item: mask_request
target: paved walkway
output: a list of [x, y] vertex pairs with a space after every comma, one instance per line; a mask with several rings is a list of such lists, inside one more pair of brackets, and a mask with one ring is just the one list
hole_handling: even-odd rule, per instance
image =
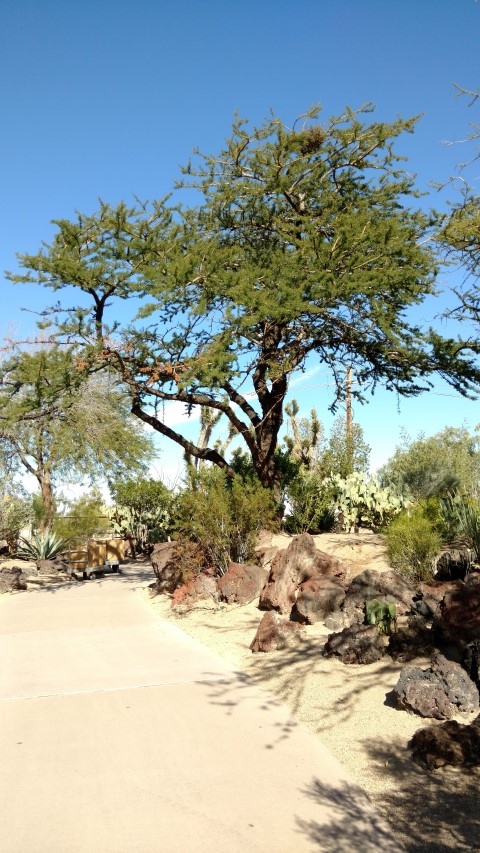
[[222, 853], [273, 853], [398, 851], [399, 847], [340, 765], [311, 733], [295, 723], [284, 706], [171, 624], [159, 619], [135, 590], [152, 579], [144, 568], [129, 567], [120, 575], [17, 594], [0, 600], [0, 850], [4, 853]]

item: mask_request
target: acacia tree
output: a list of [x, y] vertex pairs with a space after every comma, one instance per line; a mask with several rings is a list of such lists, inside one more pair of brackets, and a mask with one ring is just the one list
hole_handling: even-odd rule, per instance
[[85, 377], [78, 368], [71, 352], [43, 348], [34, 352], [21, 352], [3, 363], [0, 373], [0, 443], [5, 454], [11, 456], [22, 470], [37, 480], [42, 505], [41, 528], [46, 530], [52, 526], [55, 511], [54, 486], [56, 481], [93, 482], [102, 477], [112, 479], [144, 470], [153, 452], [151, 441], [130, 414], [125, 396], [106, 377]]
[[[164, 422], [163, 406], [172, 400], [222, 412], [249, 449], [255, 472], [264, 486], [274, 488], [279, 476], [275, 456], [290, 377], [314, 356], [333, 372], [332, 408], [344, 397], [346, 366], [354, 370], [359, 383], [351, 394], [361, 400], [380, 383], [402, 395], [415, 395], [429, 388], [435, 371], [461, 393], [472, 392], [479, 376], [462, 343], [419, 328], [407, 319], [406, 311], [434, 292], [435, 260], [428, 237], [429, 218], [407, 201], [416, 194], [412, 177], [404, 172], [392, 146], [400, 135], [414, 130], [415, 119], [382, 124], [350, 110], [321, 124], [315, 108], [291, 129], [274, 117], [255, 129], [236, 119], [231, 136], [218, 156], [199, 156], [185, 170], [184, 183], [202, 194], [199, 208], [174, 211], [165, 201], [133, 208], [101, 206], [98, 215], [57, 222], [58, 234], [38, 255], [20, 255], [25, 274], [10, 276], [13, 281], [38, 282], [56, 290], [70, 285], [83, 292], [81, 303], [58, 323], [56, 335], [83, 345], [85, 363], [96, 368], [101, 364], [113, 366], [130, 392], [132, 414], [181, 445], [188, 454], [214, 463], [231, 473], [229, 462], [217, 447], [200, 447]], [[144, 303], [134, 323], [121, 326], [109, 320], [108, 303], [140, 296]]]

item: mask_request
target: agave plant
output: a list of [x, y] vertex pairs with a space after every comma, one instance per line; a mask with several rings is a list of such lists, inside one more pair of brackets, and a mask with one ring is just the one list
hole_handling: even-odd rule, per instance
[[20, 536], [20, 547], [17, 551], [17, 556], [24, 559], [33, 560], [46, 560], [53, 559], [66, 548], [66, 542], [51, 531], [47, 531], [43, 533], [33, 534], [30, 540]]

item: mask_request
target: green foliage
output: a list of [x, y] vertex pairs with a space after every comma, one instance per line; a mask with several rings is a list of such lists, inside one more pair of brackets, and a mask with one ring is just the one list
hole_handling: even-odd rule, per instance
[[434, 573], [434, 560], [441, 550], [442, 540], [440, 533], [425, 515], [421, 508], [416, 508], [401, 514], [390, 524], [386, 531], [388, 555], [392, 566], [406, 576], [415, 581], [427, 581], [433, 579]]
[[480, 453], [479, 444], [480, 438], [478, 432], [472, 435], [464, 428], [448, 427], [428, 439], [422, 434], [413, 442], [404, 434], [403, 445], [397, 448], [393, 457], [382, 469], [379, 474], [382, 483], [391, 485], [406, 495], [418, 500], [444, 496], [456, 492], [477, 494], [480, 483]]
[[30, 560], [46, 560], [53, 559], [65, 550], [67, 543], [50, 530], [43, 533], [33, 534], [30, 540], [20, 536], [20, 547], [16, 553], [19, 558]]
[[371, 449], [365, 441], [362, 427], [357, 423], [351, 423], [351, 435], [347, 436], [345, 417], [338, 417], [333, 424], [325, 450], [321, 458], [321, 466], [326, 475], [333, 473], [345, 478], [350, 474], [355, 473], [365, 474], [368, 472]]
[[15, 550], [21, 530], [28, 526], [32, 519], [32, 507], [31, 502], [20, 490], [12, 493], [7, 492], [0, 498], [0, 538], [6, 540], [10, 554]]
[[375, 476], [367, 477], [357, 472], [344, 478], [339, 475], [331, 475], [326, 481], [333, 492], [335, 504], [342, 516], [344, 529], [348, 530], [353, 526], [362, 526], [377, 530], [387, 525], [405, 506], [405, 500], [393, 490], [388, 488], [382, 488]]
[[366, 622], [370, 625], [376, 625], [379, 633], [383, 635], [387, 635], [391, 634], [395, 627], [397, 614], [397, 609], [395, 603], [380, 601], [375, 599], [365, 602]]
[[330, 485], [321, 479], [315, 471], [310, 471], [300, 468], [295, 478], [288, 484], [287, 493], [291, 511], [285, 518], [285, 528], [287, 532], [296, 534], [306, 532], [313, 534], [331, 531], [335, 525], [335, 518], [333, 498], [334, 494]]
[[[77, 290], [77, 305], [67, 309], [54, 332], [61, 340], [76, 343], [86, 370], [114, 370], [131, 395], [133, 414], [162, 434], [178, 442], [190, 454], [232, 472], [221, 448], [198, 446], [164, 422], [161, 401], [175, 401], [221, 411], [244, 442], [260, 483], [271, 489], [279, 485], [275, 457], [290, 377], [315, 355], [333, 379], [332, 407], [345, 398], [346, 364], [358, 379], [351, 396], [360, 400], [380, 383], [402, 395], [416, 395], [429, 386], [429, 376], [436, 371], [463, 394], [473, 389], [480, 376], [463, 345], [408, 323], [408, 310], [433, 293], [436, 264], [430, 236], [430, 219], [417, 207], [415, 183], [393, 148], [398, 138], [414, 130], [416, 119], [375, 122], [370, 107], [321, 120], [319, 107], [309, 110], [293, 128], [274, 116], [256, 128], [237, 118], [222, 150], [213, 155], [199, 156], [185, 168], [183, 184], [197, 191], [198, 207], [174, 209], [165, 201], [131, 207], [102, 204], [95, 215], [57, 221], [55, 238], [37, 254], [19, 256], [24, 273], [9, 277], [16, 282], [38, 282], [56, 292], [67, 287], [69, 307]], [[120, 329], [116, 300], [142, 296], [142, 309], [133, 323]]]
[[104, 533], [110, 530], [112, 526], [108, 511], [99, 492], [94, 490], [74, 500], [65, 502], [66, 506], [63, 515], [56, 514], [53, 525], [53, 530], [61, 539], [68, 540], [74, 538], [90, 538], [95, 534]]
[[441, 509], [445, 526], [449, 532], [449, 539], [458, 538], [462, 539], [473, 552], [473, 558], [475, 562], [480, 562], [480, 507], [478, 503], [470, 498], [463, 496], [448, 496], [442, 500]]
[[115, 505], [111, 517], [115, 531], [122, 534], [130, 533], [137, 541], [137, 547], [142, 551], [146, 551], [147, 545], [157, 542], [166, 541], [171, 530], [175, 503], [175, 497], [161, 481], [143, 478], [134, 480], [118, 481], [110, 486]]
[[258, 533], [261, 528], [274, 527], [276, 519], [276, 508], [270, 491], [263, 488], [256, 479], [243, 479], [238, 475], [229, 478], [226, 473], [216, 468], [204, 468], [197, 471], [191, 466], [188, 472], [188, 487], [179, 495], [175, 525], [176, 534], [199, 544], [208, 558], [209, 564], [223, 575], [228, 568], [230, 561], [245, 562], [252, 558]]
[[35, 514], [39, 529], [49, 529], [53, 522], [55, 507], [54, 489], [58, 481], [84, 484], [144, 470], [153, 452], [152, 444], [136, 419], [132, 418], [126, 396], [107, 373], [100, 377], [86, 377], [76, 356], [69, 350], [42, 346], [37, 351], [16, 353], [1, 366], [0, 403], [2, 411], [0, 434], [3, 445], [25, 471], [36, 479], [39, 489]]

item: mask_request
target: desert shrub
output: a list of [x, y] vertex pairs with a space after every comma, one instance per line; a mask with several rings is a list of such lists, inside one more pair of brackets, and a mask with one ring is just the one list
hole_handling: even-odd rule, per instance
[[32, 507], [31, 503], [22, 492], [17, 493], [8, 493], [0, 497], [0, 538], [7, 542], [9, 553], [14, 553], [17, 547], [20, 531], [32, 522]]
[[392, 566], [406, 576], [416, 581], [433, 579], [434, 570], [434, 560], [441, 548], [442, 540], [441, 535], [432, 522], [425, 514], [421, 508], [417, 507], [414, 511], [406, 512], [397, 517], [389, 526], [386, 532], [388, 553]]
[[477, 563], [480, 559], [480, 507], [477, 502], [465, 496], [449, 496], [441, 501], [441, 509], [444, 527], [448, 532], [448, 541], [458, 538], [462, 539], [473, 552], [473, 558]]
[[253, 557], [256, 538], [260, 529], [275, 525], [276, 509], [271, 493], [262, 487], [256, 479], [248, 478], [244, 481], [238, 474], [231, 478], [218, 468], [203, 468], [199, 470], [189, 467], [187, 488], [178, 496], [174, 528], [176, 535], [199, 544], [207, 557], [209, 564], [222, 574], [228, 569], [230, 561], [244, 562]]
[[331, 531], [335, 524], [335, 518], [332, 489], [322, 481], [316, 472], [300, 469], [295, 477], [287, 487], [287, 498], [290, 505], [290, 514], [286, 516], [284, 524], [286, 531], [293, 534], [307, 532], [313, 534]]

